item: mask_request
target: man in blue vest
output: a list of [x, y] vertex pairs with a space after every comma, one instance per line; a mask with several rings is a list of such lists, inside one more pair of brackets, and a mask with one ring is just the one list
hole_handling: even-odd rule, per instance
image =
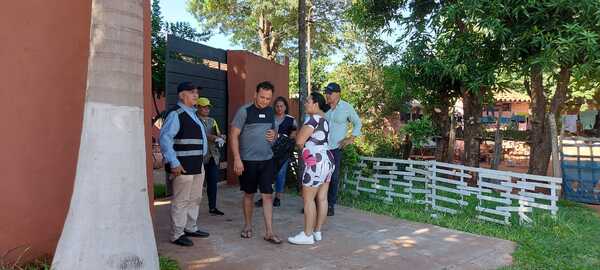
[[178, 85], [177, 90], [179, 100], [175, 106], [169, 110], [165, 121], [161, 129], [160, 138], [160, 145], [166, 164], [173, 178], [173, 196], [171, 202], [171, 240], [173, 244], [184, 246], [193, 246], [193, 242], [188, 237], [197, 237], [206, 238], [210, 234], [198, 229], [197, 223], [204, 179], [203, 158], [207, 151], [207, 138], [205, 128], [196, 114], [195, 104], [198, 98], [198, 88], [190, 82], [183, 82]]
[[280, 244], [281, 240], [274, 234], [272, 227], [272, 196], [273, 190], [271, 185], [275, 175], [275, 171], [273, 159], [272, 144], [276, 137], [275, 124], [275, 115], [271, 103], [274, 87], [270, 82], [262, 82], [257, 85], [253, 103], [242, 106], [237, 112], [231, 124], [230, 142], [233, 158], [234, 172], [239, 176], [240, 188], [244, 192], [243, 199], [244, 227], [241, 233], [241, 238], [252, 238], [252, 230], [253, 197], [259, 187], [263, 203], [263, 211], [266, 231], [264, 240], [274, 244]]

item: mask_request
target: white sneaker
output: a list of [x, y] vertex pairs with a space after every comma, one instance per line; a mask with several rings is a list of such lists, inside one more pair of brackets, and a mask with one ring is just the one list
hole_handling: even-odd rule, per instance
[[307, 236], [304, 232], [304, 230], [297, 234], [297, 235], [292, 237], [288, 237], [288, 242], [299, 245], [310, 245], [314, 244], [314, 239], [313, 235]]
[[322, 234], [319, 230], [319, 232], [315, 231], [314, 233], [313, 231], [313, 236], [315, 241], [321, 241], [322, 239]]

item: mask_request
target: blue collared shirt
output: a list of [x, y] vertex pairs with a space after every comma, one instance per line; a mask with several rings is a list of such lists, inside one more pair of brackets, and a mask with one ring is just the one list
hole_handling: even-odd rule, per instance
[[361, 130], [362, 124], [360, 118], [355, 110], [352, 105], [340, 99], [335, 108], [333, 108], [326, 112], [325, 117], [328, 121], [329, 125], [329, 134], [328, 139], [329, 149], [335, 149], [339, 148], [339, 143], [345, 138], [348, 131], [348, 123], [352, 123], [352, 134], [355, 138], [361, 135]]
[[[162, 153], [164, 157], [166, 163], [170, 163], [172, 168], [180, 166], [180, 163], [177, 158], [175, 151], [173, 147], [174, 142], [174, 138], [179, 131], [180, 127], [179, 119], [177, 114], [174, 110], [173, 112], [169, 113], [164, 122], [161, 128], [160, 137], [159, 141]], [[201, 122], [196, 113], [197, 109], [193, 107], [189, 107], [180, 102], [176, 103], [201, 127], [202, 133], [202, 138], [205, 143], [203, 145], [203, 155], [206, 155], [208, 150], [207, 147], [207, 140], [206, 131], [204, 126]]]

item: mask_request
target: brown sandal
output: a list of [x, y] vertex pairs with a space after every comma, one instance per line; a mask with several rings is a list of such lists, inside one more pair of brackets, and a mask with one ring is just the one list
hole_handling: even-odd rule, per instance
[[270, 237], [266, 237], [265, 235], [264, 240], [272, 244], [280, 244], [283, 242], [275, 235], [271, 235]]

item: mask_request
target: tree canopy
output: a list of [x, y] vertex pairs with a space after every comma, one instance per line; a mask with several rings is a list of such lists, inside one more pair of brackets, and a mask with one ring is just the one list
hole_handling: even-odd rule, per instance
[[[298, 27], [297, 23], [298, 17], [298, 0], [277, 0], [271, 1], [249, 0], [233, 0], [229, 1], [211, 0], [187, 0], [188, 10], [201, 24], [206, 29], [218, 29], [220, 33], [231, 34], [232, 42], [254, 52], [260, 53], [263, 57], [274, 60], [280, 52], [295, 58], [298, 45], [297, 39]], [[311, 50], [315, 53], [322, 52], [328, 54], [339, 46], [338, 37], [335, 33], [341, 25], [343, 18], [342, 14], [347, 6], [344, 1], [313, 0], [309, 1], [309, 21], [311, 25], [311, 37], [312, 41]]]
[[[500, 91], [509, 85], [529, 94], [532, 99], [532, 117], [530, 173], [545, 174], [549, 156], [549, 132], [545, 113], [559, 115], [562, 106], [569, 99], [590, 99], [598, 95], [600, 55], [600, 1], [594, 0], [569, 1], [563, 0], [536, 1], [520, 0], [469, 0], [447, 1], [417, 0], [356, 0], [348, 13], [355, 24], [369, 31], [381, 33], [400, 28], [402, 33], [398, 38], [401, 49], [400, 60], [388, 74], [386, 81], [393, 83], [393, 89], [401, 95], [411, 95], [427, 105], [438, 104], [449, 97], [463, 97], [465, 109], [465, 142], [477, 139], [477, 134], [467, 135], [467, 131], [477, 130], [482, 101], [489, 99], [494, 91]], [[523, 83], [519, 85], [514, 83], [519, 78]]]

